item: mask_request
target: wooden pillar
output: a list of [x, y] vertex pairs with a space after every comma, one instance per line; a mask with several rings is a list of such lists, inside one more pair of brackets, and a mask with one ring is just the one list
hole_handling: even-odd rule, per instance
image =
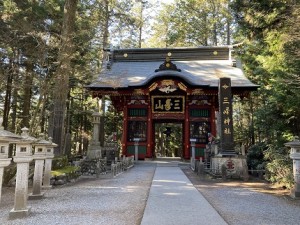
[[152, 128], [153, 130], [152, 121], [152, 111], [150, 101], [150, 97], [148, 100], [148, 109], [147, 126], [147, 147], [146, 158], [152, 158], [153, 154], [152, 151], [153, 133]]
[[184, 157], [185, 159], [189, 159], [190, 157], [190, 140], [189, 142], [190, 136], [190, 131], [189, 114], [189, 109], [188, 100], [188, 96], [186, 96], [185, 107], [185, 112], [184, 110], [185, 115], [184, 130]]
[[217, 127], [216, 122], [215, 115], [216, 117], [215, 112], [216, 110], [214, 106], [212, 106], [210, 110], [211, 110], [210, 116], [211, 126], [211, 133], [215, 138], [216, 136], [216, 125]]
[[127, 101], [124, 101], [123, 114], [123, 126], [122, 143], [122, 155], [127, 155], [127, 140], [128, 124], [128, 114], [127, 105]]

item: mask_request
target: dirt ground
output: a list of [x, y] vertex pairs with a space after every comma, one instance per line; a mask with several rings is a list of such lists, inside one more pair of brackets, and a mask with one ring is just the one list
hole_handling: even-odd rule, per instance
[[[259, 179], [255, 177], [250, 177], [248, 181], [244, 181], [235, 179], [230, 179], [224, 180], [220, 178], [213, 178], [207, 175], [198, 175], [188, 168], [182, 168], [183, 171], [193, 184], [195, 186], [201, 189], [202, 188], [210, 188], [231, 187], [235, 187], [246, 188], [253, 191], [284, 197], [290, 198], [290, 190], [274, 185], [264, 180]], [[299, 205], [300, 205], [300, 201], [297, 201]]]

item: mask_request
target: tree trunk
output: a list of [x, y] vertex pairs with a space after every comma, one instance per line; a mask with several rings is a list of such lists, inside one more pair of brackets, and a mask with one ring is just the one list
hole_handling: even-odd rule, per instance
[[3, 120], [3, 126], [5, 130], [8, 130], [8, 125], [9, 115], [11, 104], [12, 86], [13, 79], [13, 75], [12, 73], [8, 73], [7, 75], [5, 99], [4, 103]]
[[32, 73], [33, 69], [33, 65], [31, 62], [27, 65], [24, 84], [23, 88], [23, 96], [22, 113], [22, 119], [21, 126], [22, 128], [25, 127], [29, 128], [30, 118], [30, 111], [31, 101], [32, 91], [33, 75]]
[[60, 50], [58, 54], [58, 65], [59, 65], [55, 74], [55, 84], [53, 92], [53, 115], [52, 113], [53, 121], [53, 131], [52, 135], [54, 143], [59, 145], [55, 150], [55, 155], [64, 155], [64, 129], [66, 109], [66, 103], [67, 97], [69, 90], [69, 75], [71, 72], [71, 60], [73, 56], [74, 51], [73, 42], [75, 22], [76, 16], [77, 4], [77, 0], [66, 0], [64, 7], [64, 14]]
[[226, 26], [227, 26], [226, 30], [227, 36], [227, 45], [228, 45], [232, 44], [230, 42], [230, 26], [231, 22], [229, 18], [227, 18]]

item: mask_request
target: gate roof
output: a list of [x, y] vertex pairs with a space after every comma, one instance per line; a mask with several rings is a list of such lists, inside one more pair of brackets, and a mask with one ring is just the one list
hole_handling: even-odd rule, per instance
[[141, 87], [148, 84], [151, 80], [160, 77], [177, 77], [183, 79], [188, 84], [192, 86], [203, 86], [215, 88], [218, 87], [219, 78], [223, 77], [227, 77], [231, 78], [231, 84], [232, 88], [242, 88], [255, 90], [258, 86], [252, 83], [243, 73], [240, 62], [233, 59], [231, 55], [233, 50], [232, 46], [224, 46], [220, 47], [208, 47], [186, 48], [164, 48], [160, 49], [156, 48], [132, 49], [121, 49], [106, 51], [107, 59], [104, 63], [103, 69], [94, 82], [87, 87], [90, 89], [96, 90], [105, 89], [125, 89], [133, 87]]

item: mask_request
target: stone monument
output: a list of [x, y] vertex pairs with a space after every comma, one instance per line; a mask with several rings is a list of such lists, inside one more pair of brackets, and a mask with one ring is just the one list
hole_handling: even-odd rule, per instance
[[30, 137], [28, 133], [29, 129], [25, 127], [26, 128], [22, 128], [22, 133], [21, 135], [22, 139], [16, 143], [16, 152], [13, 158], [14, 161], [17, 165], [16, 184], [15, 191], [14, 208], [10, 211], [9, 216], [10, 219], [20, 218], [28, 216], [30, 212], [30, 208], [27, 207], [28, 191], [28, 183], [29, 167], [29, 163], [33, 160], [32, 153], [32, 144], [38, 140], [36, 138]]
[[231, 78], [222, 77], [219, 81], [219, 130], [218, 128], [220, 139], [220, 148], [218, 154], [213, 156], [211, 160], [212, 160], [211, 169], [213, 173], [217, 174], [221, 174], [224, 178], [228, 176], [233, 177], [242, 177], [247, 180], [248, 176], [248, 172], [246, 160], [246, 157], [242, 155], [238, 155], [234, 147], [233, 126], [232, 105]]

